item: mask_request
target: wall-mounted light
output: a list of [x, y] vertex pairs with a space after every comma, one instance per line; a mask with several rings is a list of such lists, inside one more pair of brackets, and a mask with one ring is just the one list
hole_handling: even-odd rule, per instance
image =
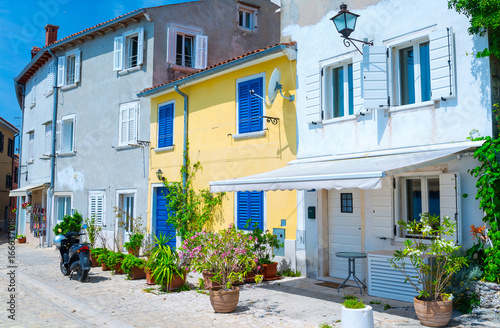
[[158, 180], [163, 181], [165, 181], [165, 178], [163, 177], [163, 173], [161, 169], [158, 169], [158, 171], [156, 171], [156, 175], [158, 179]]
[[361, 15], [354, 14], [347, 10], [347, 4], [341, 4], [339, 13], [329, 20], [332, 20], [337, 30], [342, 36], [344, 39], [344, 46], [349, 47], [352, 43], [356, 49], [362, 54], [361, 50], [352, 42], [354, 41], [364, 43], [362, 44], [373, 46], [373, 42], [369, 42], [350, 38], [350, 34], [355, 30], [357, 18]]

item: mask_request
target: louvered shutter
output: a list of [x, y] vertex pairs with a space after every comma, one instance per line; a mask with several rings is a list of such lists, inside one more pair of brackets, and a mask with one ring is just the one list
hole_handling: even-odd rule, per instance
[[353, 102], [354, 114], [357, 114], [363, 110], [362, 86], [362, 63], [363, 59], [362, 55], [358, 54], [353, 57], [352, 69], [353, 79]]
[[61, 121], [57, 121], [56, 126], [56, 151], [58, 154], [61, 150], [62, 143], [61, 140], [61, 126], [62, 122]]
[[250, 85], [249, 81], [248, 81], [238, 83], [238, 133], [245, 133], [250, 132], [250, 109], [249, 111], [250, 105]]
[[197, 36], [196, 37], [196, 53], [195, 64], [195, 68], [199, 69], [203, 69], [207, 67], [207, 49], [208, 37], [206, 36], [199, 35]]
[[173, 145], [173, 104], [168, 104], [159, 108], [158, 134], [158, 146], [159, 148], [171, 146]]
[[167, 33], [167, 62], [172, 63], [170, 64], [175, 64], [176, 60], [176, 33], [174, 29], [172, 28], [168, 28]]
[[53, 128], [52, 123], [48, 123], [45, 127], [45, 154], [51, 154], [52, 150], [52, 132]]
[[54, 73], [55, 69], [54, 65], [54, 61], [52, 61], [47, 67], [46, 89], [46, 94], [48, 95], [53, 92], [54, 82]]
[[249, 203], [250, 211], [251, 223], [251, 227], [256, 227], [264, 231], [263, 226], [263, 191], [252, 191], [254, 192], [249, 192], [250, 194], [250, 205]]
[[66, 57], [64, 56], [60, 56], [62, 57], [58, 57], [58, 58], [57, 85], [59, 87], [64, 86], [65, 82], [65, 75]]
[[123, 69], [123, 46], [124, 40], [123, 36], [119, 36], [114, 38], [114, 61], [113, 70], [115, 71], [119, 71]]
[[4, 149], [4, 135], [1, 131], [0, 133], [0, 153], [3, 153]]
[[75, 54], [75, 72], [74, 83], [80, 82], [80, 75], [81, 57], [81, 52], [79, 49]]
[[461, 244], [462, 227], [461, 224], [461, 202], [460, 179], [460, 173], [448, 173], [439, 175], [439, 187], [440, 209], [440, 215], [442, 219], [445, 216], [449, 216], [451, 221], [456, 223], [456, 227], [457, 229], [454, 236], [447, 238], [452, 238], [457, 243]]
[[250, 228], [245, 226], [247, 226], [247, 221], [249, 217], [248, 205], [249, 201], [249, 192], [237, 192], [237, 227], [240, 229], [248, 229]]
[[237, 192], [237, 225], [239, 229], [251, 230], [255, 228], [263, 229], [263, 191], [255, 191], [253, 192], [247, 191], [243, 192]]
[[383, 46], [363, 46], [363, 88], [364, 108], [367, 109], [388, 108], [387, 72], [387, 49]]
[[143, 63], [144, 49], [144, 28], [140, 28], [138, 32], [138, 37], [137, 56], [137, 64], [138, 66], [142, 64]]
[[262, 119], [263, 111], [263, 78], [259, 78], [250, 81], [250, 91], [254, 91], [254, 95], [249, 93], [250, 115], [250, 132], [262, 131], [263, 127], [263, 117]]
[[32, 81], [31, 96], [31, 102], [30, 100], [31, 106], [34, 106], [36, 103], [36, 93], [37, 77], [35, 76]]
[[89, 196], [89, 215], [92, 219], [94, 216], [96, 225], [102, 226], [104, 222], [104, 194], [100, 193], [91, 193]]
[[137, 122], [138, 108], [138, 104], [136, 104], [129, 107], [129, 113], [130, 121], [129, 119], [128, 137], [128, 141], [134, 144], [138, 143], [137, 142]]
[[305, 103], [306, 111], [306, 120], [308, 123], [321, 121], [322, 117], [321, 112], [320, 99], [320, 72], [307, 76], [305, 80], [305, 87], [306, 105]]
[[441, 30], [431, 33], [429, 37], [430, 41], [429, 45], [430, 59], [431, 88], [433, 100], [438, 100], [442, 98], [446, 99], [455, 97], [456, 92], [455, 64], [453, 38], [453, 30], [451, 27], [446, 29]]
[[129, 111], [127, 106], [121, 106], [120, 111], [120, 139], [119, 143], [122, 145], [127, 143], [128, 134], [128, 130], [129, 124], [128, 125], [129, 117]]

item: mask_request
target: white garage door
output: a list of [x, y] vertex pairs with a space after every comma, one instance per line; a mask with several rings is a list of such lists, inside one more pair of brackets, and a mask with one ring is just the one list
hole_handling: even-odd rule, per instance
[[[348, 259], [335, 257], [337, 252], [361, 252], [361, 224], [360, 201], [360, 190], [344, 190], [330, 190], [328, 193], [328, 209], [329, 231], [329, 275], [333, 277], [346, 279], [348, 273]], [[365, 277], [365, 259], [356, 259], [356, 276], [364, 282]]]

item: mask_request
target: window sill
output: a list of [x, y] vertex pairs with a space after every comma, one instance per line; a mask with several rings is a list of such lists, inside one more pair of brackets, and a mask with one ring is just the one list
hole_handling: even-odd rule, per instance
[[72, 152], [67, 152], [61, 153], [61, 152], [56, 155], [59, 157], [67, 157], [76, 155], [76, 151], [70, 151]]
[[78, 83], [73, 83], [73, 84], [61, 86], [63, 87], [59, 88], [63, 91], [69, 90], [77, 87], [78, 85]]
[[232, 135], [232, 138], [235, 140], [242, 140], [246, 139], [263, 137], [266, 135], [266, 131], [264, 130], [260, 131], [245, 133]]
[[257, 28], [246, 28], [239, 25], [238, 24], [238, 28], [243, 31], [246, 32], [250, 32], [257, 33]]
[[53, 88], [51, 91], [45, 94], [46, 99], [47, 98], [53, 94], [54, 92]]
[[120, 76], [128, 74], [133, 72], [138, 71], [142, 68], [142, 63], [141, 65], [135, 66], [131, 68], [123, 69], [125, 70], [118, 71], [118, 73]]
[[171, 64], [171, 66], [172, 70], [181, 72], [186, 73], [195, 73], [199, 71], [200, 70], [195, 68], [179, 65], [175, 64]]
[[31, 109], [35, 107], [36, 105], [36, 103], [32, 103], [34, 104], [31, 104], [29, 108]]
[[117, 150], [124, 150], [136, 148], [140, 148], [141, 147], [137, 144], [128, 144], [126, 145], [120, 145], [113, 147]]
[[32, 159], [27, 159], [29, 160], [25, 163], [29, 164], [33, 164], [34, 163], [34, 159], [30, 158]]
[[389, 113], [411, 110], [426, 109], [435, 109], [435, 102], [431, 100], [432, 101], [428, 101], [415, 104], [411, 104], [407, 105], [390, 107], [389, 109]]
[[356, 115], [350, 115], [348, 116], [340, 117], [328, 119], [321, 122], [323, 125], [327, 125], [336, 123], [348, 121], [352, 121], [356, 120]]
[[175, 145], [173, 145], [171, 146], [159, 148], [154, 149], [155, 154], [156, 153], [160, 153], [172, 151], [174, 150]]

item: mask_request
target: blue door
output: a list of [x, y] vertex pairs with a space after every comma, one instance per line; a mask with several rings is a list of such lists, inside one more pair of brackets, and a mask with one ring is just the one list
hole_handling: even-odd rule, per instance
[[167, 201], [165, 196], [168, 194], [168, 189], [165, 187], [156, 188], [155, 195], [155, 213], [154, 230], [157, 237], [161, 234], [171, 239], [167, 244], [171, 247], [176, 247], [176, 235], [175, 228], [170, 224], [166, 221], [169, 216], [171, 212], [167, 206]]

